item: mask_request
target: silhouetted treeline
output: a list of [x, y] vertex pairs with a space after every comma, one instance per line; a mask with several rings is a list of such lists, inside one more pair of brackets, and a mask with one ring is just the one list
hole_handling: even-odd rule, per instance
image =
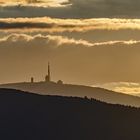
[[92, 99], [84, 98], [80, 98], [53, 96], [43, 96], [24, 92], [16, 90], [0, 89], [0, 139], [3, 140], [65, 140], [140, 140], [140, 109], [118, 105], [114, 105], [108, 104]]

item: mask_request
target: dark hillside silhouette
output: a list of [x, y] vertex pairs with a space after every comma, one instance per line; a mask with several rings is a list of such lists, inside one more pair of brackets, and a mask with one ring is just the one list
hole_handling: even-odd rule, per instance
[[17, 89], [21, 90], [36, 93], [38, 94], [49, 95], [47, 94], [52, 95], [69, 96], [74, 96], [83, 97], [85, 96], [106, 102], [114, 104], [120, 104], [133, 106], [138, 107], [140, 107], [140, 97], [136, 97], [129, 95], [124, 94], [115, 92], [114, 91], [110, 91], [105, 89], [92, 87], [76, 85], [62, 84], [63, 83], [59, 81], [58, 83], [50, 82], [45, 82], [27, 83], [20, 83], [10, 84], [0, 85], [1, 88], [8, 88]]
[[56, 140], [140, 140], [140, 109], [118, 105], [113, 105], [97, 101], [93, 99], [73, 97], [45, 96], [24, 92], [18, 90], [4, 89], [0, 89], [0, 139], [3, 140]]

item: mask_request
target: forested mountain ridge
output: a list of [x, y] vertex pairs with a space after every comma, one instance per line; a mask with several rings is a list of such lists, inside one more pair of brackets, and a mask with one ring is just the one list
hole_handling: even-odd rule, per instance
[[132, 107], [128, 107], [119, 105], [114, 105], [101, 102], [93, 99], [74, 97], [66, 97], [56, 96], [40, 95], [24, 92], [18, 90], [4, 89], [0, 89], [0, 138], [6, 140], [12, 139], [17, 140], [47, 140], [108, 140], [140, 140], [140, 134], [139, 132], [140, 128], [140, 109]]

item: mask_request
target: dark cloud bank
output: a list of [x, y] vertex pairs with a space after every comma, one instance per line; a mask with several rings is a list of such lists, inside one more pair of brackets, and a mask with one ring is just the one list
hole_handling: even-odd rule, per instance
[[25, 6], [20, 5], [16, 6], [4, 6], [6, 7], [1, 6], [0, 9], [0, 17], [31, 17], [48, 16], [62, 18], [82, 18], [101, 17], [117, 17], [128, 18], [133, 17], [131, 18], [136, 18], [140, 17], [140, 1], [138, 0], [69, 0], [69, 3], [70, 5], [63, 7], [46, 7], [28, 6], [23, 5]]

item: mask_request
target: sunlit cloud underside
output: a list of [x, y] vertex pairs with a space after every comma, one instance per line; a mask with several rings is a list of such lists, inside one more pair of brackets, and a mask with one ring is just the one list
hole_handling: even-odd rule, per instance
[[51, 32], [55, 32], [72, 31], [80, 31], [84, 32], [92, 30], [116, 30], [125, 29], [140, 30], [140, 19], [118, 19], [114, 18], [114, 19], [105, 18], [101, 18], [83, 19], [63, 19], [46, 17], [39, 18], [39, 17], [37, 18], [1, 18], [0, 21], [0, 30], [9, 29], [31, 29], [45, 29]]
[[140, 83], [125, 82], [110, 82], [112, 83], [107, 83], [94, 85], [94, 87], [100, 87], [110, 90], [123, 93], [137, 96], [140, 96]]
[[46, 7], [44, 6], [50, 6], [55, 7], [64, 6], [61, 4], [68, 1], [66, 0], [5, 0], [7, 1], [3, 0], [0, 0], [0, 5], [8, 6], [9, 5], [27, 5], [28, 4], [29, 5], [42, 6]]

